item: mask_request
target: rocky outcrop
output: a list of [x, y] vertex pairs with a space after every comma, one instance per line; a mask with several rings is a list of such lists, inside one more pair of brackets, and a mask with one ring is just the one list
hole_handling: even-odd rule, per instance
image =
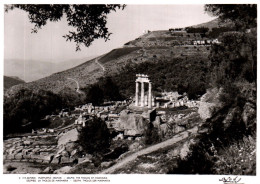
[[205, 120], [211, 118], [216, 112], [222, 108], [223, 108], [224, 104], [225, 103], [220, 102], [220, 97], [223, 92], [223, 89], [221, 88], [212, 88], [214, 89], [210, 89], [206, 91], [208, 92], [201, 97], [201, 101], [199, 103], [199, 107], [198, 112], [200, 115], [201, 119]]
[[53, 173], [56, 174], [68, 174], [72, 168], [71, 166], [65, 166], [59, 169], [54, 171]]
[[248, 102], [244, 105], [242, 115], [242, 119], [246, 126], [246, 127], [250, 128], [249, 127], [255, 126], [253, 125], [256, 124], [256, 106], [252, 103]]
[[147, 124], [145, 121], [145, 119], [141, 116], [137, 114], [129, 112], [129, 111], [126, 110], [121, 112], [119, 119], [117, 123], [118, 124], [117, 126], [119, 130], [124, 131], [124, 135], [127, 136], [132, 136], [143, 135], [145, 129]]
[[211, 118], [213, 115], [213, 114], [217, 112], [218, 108], [215, 103], [201, 102], [200, 103], [200, 104], [198, 112], [199, 113], [201, 118], [204, 120]]
[[58, 146], [67, 144], [69, 142], [74, 142], [78, 140], [78, 137], [79, 133], [77, 129], [75, 128], [71, 130], [70, 130], [62, 135], [61, 136], [58, 140]]

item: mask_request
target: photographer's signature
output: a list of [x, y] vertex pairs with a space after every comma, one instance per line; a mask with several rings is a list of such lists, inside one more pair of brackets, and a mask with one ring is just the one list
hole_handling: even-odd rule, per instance
[[233, 178], [229, 177], [226, 178], [224, 177], [218, 180], [221, 181], [224, 183], [222, 184], [243, 184], [238, 182], [242, 181], [240, 180], [242, 179], [237, 177], [239, 176], [237, 176]]

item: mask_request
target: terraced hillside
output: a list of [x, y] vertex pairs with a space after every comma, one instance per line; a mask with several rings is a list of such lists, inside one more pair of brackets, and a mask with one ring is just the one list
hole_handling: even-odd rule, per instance
[[190, 57], [196, 60], [196, 56], [200, 56], [207, 58], [209, 53], [209, 45], [193, 45], [192, 40], [203, 40], [208, 39], [197, 33], [175, 32], [171, 32], [167, 30], [162, 30], [160, 31], [153, 31], [143, 35], [138, 38], [127, 43], [121, 48], [114, 49], [108, 53], [86, 62], [80, 65], [62, 72], [56, 73], [44, 78], [28, 83], [15, 86], [10, 89], [5, 93], [9, 95], [14, 93], [21, 88], [29, 88], [35, 90], [43, 89], [53, 91], [51, 92], [57, 93], [67, 87], [74, 89], [77, 87], [77, 83], [67, 78], [72, 78], [78, 82], [81, 88], [96, 82], [99, 77], [106, 75], [112, 75], [118, 72], [129, 62], [136, 63], [140, 63], [148, 61], [152, 62], [155, 61], [165, 61], [174, 60], [174, 58], [185, 57]]

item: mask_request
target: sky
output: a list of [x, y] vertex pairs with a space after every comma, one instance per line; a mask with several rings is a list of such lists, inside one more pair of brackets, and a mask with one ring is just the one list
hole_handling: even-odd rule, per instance
[[74, 42], [67, 42], [62, 36], [66, 34], [72, 28], [67, 25], [66, 19], [63, 18], [61, 21], [53, 23], [54, 22], [49, 22], [37, 33], [30, 33], [33, 26], [29, 21], [27, 13], [18, 9], [4, 13], [4, 59], [37, 60], [55, 63], [76, 59], [81, 59], [93, 56], [97, 56], [106, 53], [115, 48], [122, 47], [125, 43], [142, 35], [144, 30], [168, 30], [169, 28], [184, 27], [209, 21], [215, 18], [205, 13], [203, 7], [204, 5], [197, 4], [195, 5], [129, 5], [123, 10], [118, 10], [108, 15], [107, 27], [112, 34], [109, 41], [106, 42], [102, 39], [94, 41], [91, 46], [87, 48], [83, 46], [81, 47], [81, 51], [75, 52], [76, 47]]

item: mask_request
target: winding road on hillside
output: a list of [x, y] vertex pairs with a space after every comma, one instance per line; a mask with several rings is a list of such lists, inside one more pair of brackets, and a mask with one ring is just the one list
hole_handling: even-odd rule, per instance
[[146, 148], [132, 154], [126, 157], [121, 160], [116, 164], [111, 167], [104, 170], [99, 173], [102, 174], [111, 174], [117, 170], [117, 169], [122, 168], [122, 167], [130, 162], [134, 161], [139, 156], [151, 153], [160, 149], [165, 148], [169, 146], [171, 146], [186, 138], [187, 138], [191, 135], [197, 133], [198, 129], [198, 126], [196, 126], [192, 128], [178, 134], [173, 137], [172, 138], [162, 142]]
[[95, 59], [95, 63], [96, 63], [101, 67], [103, 71], [105, 71], [105, 67], [101, 64], [99, 63], [98, 59]]

